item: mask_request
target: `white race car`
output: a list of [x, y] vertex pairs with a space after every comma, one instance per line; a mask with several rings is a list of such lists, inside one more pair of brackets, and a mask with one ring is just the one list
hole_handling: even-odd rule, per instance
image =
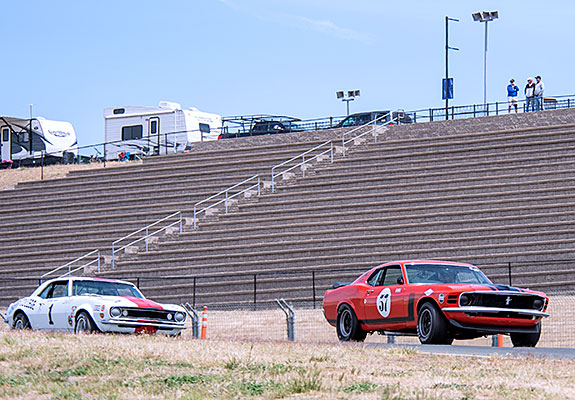
[[161, 304], [145, 299], [141, 292], [133, 284], [124, 281], [81, 277], [57, 278], [43, 283], [29, 296], [12, 303], [7, 310], [5, 321], [14, 329], [28, 329], [68, 331], [78, 333], [105, 332], [128, 333], [153, 333], [158, 332], [170, 335], [178, 335], [185, 328], [186, 312], [182, 306], [167, 304]]

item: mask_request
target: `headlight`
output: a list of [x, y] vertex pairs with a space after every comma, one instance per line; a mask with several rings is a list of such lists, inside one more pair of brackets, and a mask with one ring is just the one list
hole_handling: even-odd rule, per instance
[[533, 309], [537, 310], [541, 310], [544, 304], [543, 300], [539, 299], [535, 299], [533, 303]]
[[172, 320], [172, 314], [167, 314], [167, 318], [168, 320]]
[[459, 299], [459, 302], [460, 306], [467, 306], [471, 304], [472, 300], [471, 295], [467, 294], [462, 294]]
[[116, 307], [112, 307], [111, 309], [110, 307], [110, 316], [114, 318], [118, 318], [122, 314], [122, 310], [120, 308]]
[[184, 321], [186, 317], [184, 313], [180, 312], [176, 312], [178, 313], [175, 313], [174, 318], [176, 322], [182, 322]]

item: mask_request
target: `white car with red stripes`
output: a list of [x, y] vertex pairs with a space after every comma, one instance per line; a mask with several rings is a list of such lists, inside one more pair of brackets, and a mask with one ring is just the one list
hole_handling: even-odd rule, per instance
[[42, 284], [29, 296], [12, 303], [7, 310], [6, 321], [13, 329], [29, 329], [65, 331], [79, 333], [105, 332], [126, 333], [162, 333], [170, 335], [178, 335], [185, 328], [186, 312], [182, 306], [170, 304], [160, 304], [145, 298], [135, 285], [125, 281], [84, 277], [69, 277], [50, 280]]

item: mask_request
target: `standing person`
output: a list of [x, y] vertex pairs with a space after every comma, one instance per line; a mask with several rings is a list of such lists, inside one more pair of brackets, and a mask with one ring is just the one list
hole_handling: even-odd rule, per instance
[[[526, 112], [530, 111], [534, 111], [534, 95], [535, 85], [533, 82], [533, 78], [528, 78], [527, 80], [527, 84], [524, 91], [525, 91], [526, 101]], [[531, 110], [530, 109], [531, 106]]]
[[543, 103], [544, 85], [541, 79], [540, 75], [536, 76], [536, 82], [534, 90], [535, 102], [535, 107], [537, 111], [542, 110], [543, 110]]
[[508, 99], [509, 107], [508, 112], [511, 113], [512, 106], [514, 106], [516, 114], [518, 111], [518, 98], [517, 100], [519, 88], [515, 83], [515, 80], [511, 78], [510, 83], [507, 87]]

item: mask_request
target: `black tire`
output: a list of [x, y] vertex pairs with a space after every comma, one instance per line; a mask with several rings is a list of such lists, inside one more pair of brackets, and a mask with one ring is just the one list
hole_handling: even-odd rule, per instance
[[26, 315], [22, 312], [18, 312], [14, 317], [14, 321], [13, 328], [16, 329], [20, 330], [31, 329], [31, 326], [29, 320]]
[[539, 322], [537, 325], [537, 333], [511, 333], [510, 335], [511, 341], [514, 347], [535, 347], [538, 342], [540, 338], [541, 332], [541, 325]]
[[85, 311], [81, 311], [76, 317], [76, 322], [75, 324], [74, 333], [79, 334], [84, 334], [95, 333], [96, 329], [93, 322], [91, 318]]
[[345, 304], [340, 307], [338, 313], [336, 327], [338, 337], [340, 341], [364, 341], [368, 333], [362, 329], [352, 308], [349, 305]]
[[448, 323], [447, 321], [441, 312], [437, 307], [430, 303], [426, 303], [418, 310], [417, 328], [417, 332], [419, 339], [422, 344], [445, 344], [449, 345], [453, 342], [453, 338], [448, 333]]

